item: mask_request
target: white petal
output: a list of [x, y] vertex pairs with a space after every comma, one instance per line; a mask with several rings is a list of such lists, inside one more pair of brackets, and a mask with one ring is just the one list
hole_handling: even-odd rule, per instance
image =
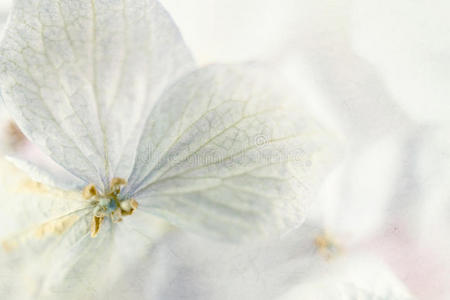
[[[79, 1], [63, 0], [46, 0], [40, 1], [16, 0], [0, 49], [1, 85], [2, 93], [6, 104], [22, 130], [31, 140], [43, 148], [54, 160], [85, 181], [101, 186], [109, 181], [108, 177], [117, 176], [126, 171], [127, 159], [133, 159], [134, 141], [138, 139], [143, 123], [162, 89], [170, 82], [191, 67], [192, 59], [171, 19], [156, 1], [146, 0], [83, 0]], [[119, 166], [119, 160], [125, 164]]]
[[393, 204], [392, 197], [397, 188], [396, 181], [398, 175], [401, 171], [404, 155], [402, 140], [404, 136], [395, 135], [385, 137], [380, 139], [358, 152], [352, 152], [341, 166], [335, 169], [332, 175], [328, 177], [326, 183], [322, 186], [318, 200], [322, 205], [321, 210], [325, 217], [327, 232], [331, 233], [339, 239], [343, 239], [344, 244], [348, 247], [364, 240], [381, 230], [392, 215], [390, 208]]
[[76, 177], [72, 176], [70, 173], [63, 176], [60, 174], [57, 175], [46, 169], [41, 167], [33, 162], [16, 157], [9, 156], [5, 158], [15, 165], [19, 169], [29, 175], [31, 180], [53, 187], [57, 187], [68, 190], [79, 190], [84, 187], [84, 183]]
[[[70, 252], [66, 249], [62, 249], [57, 253], [59, 262], [52, 264], [52, 272], [47, 272], [45, 291], [46, 299], [93, 299], [131, 299], [130, 294], [140, 288], [141, 278], [134, 276], [136, 269], [130, 269], [131, 266], [143, 264], [144, 259], [148, 259], [148, 255], [152, 253], [152, 248], [166, 232], [167, 222], [155, 217], [150, 218], [143, 213], [136, 217], [134, 214], [132, 218], [126, 218], [117, 226], [108, 222], [104, 222], [102, 229], [94, 240], [88, 237], [80, 241]], [[124, 280], [120, 277], [131, 278], [130, 291], [122, 290]], [[143, 226], [148, 227], [149, 230], [142, 230]]]
[[[2, 239], [2, 257], [4, 260], [0, 262], [2, 268], [12, 268], [9, 272], [12, 277], [3, 283], [8, 286], [16, 284], [30, 297], [46, 293], [47, 286], [47, 282], [64, 282], [65, 273], [71, 271], [74, 267], [70, 262], [77, 263], [77, 259], [94, 256], [95, 252], [89, 254], [83, 253], [79, 243], [92, 243], [95, 239], [90, 238], [90, 219], [88, 215], [89, 210], [81, 208], [77, 210], [70, 210], [66, 213], [46, 219], [45, 222], [30, 226], [25, 226], [23, 230], [17, 233]], [[71, 257], [72, 261], [65, 261], [65, 257]], [[45, 201], [45, 197], [40, 197], [39, 201]], [[28, 216], [33, 219], [35, 216], [31, 215]], [[27, 219], [23, 223], [29, 223]], [[65, 265], [61, 266], [64, 261]], [[18, 291], [13, 292], [15, 295]]]
[[82, 198], [81, 193], [67, 191], [51, 188], [31, 180], [11, 165], [2, 161], [0, 165], [2, 170], [0, 192], [2, 196], [0, 214], [1, 227], [0, 236], [5, 243], [14, 245], [13, 249], [21, 245], [22, 241], [26, 241], [41, 229], [48, 223], [57, 224], [60, 219], [75, 213], [87, 211], [89, 206], [89, 202]]
[[323, 154], [326, 142], [330, 137], [301, 111], [296, 102], [285, 95], [274, 91], [262, 68], [237, 66], [211, 66], [197, 71], [185, 77], [170, 88], [153, 110], [139, 145], [136, 164], [126, 190], [129, 196], [135, 196], [140, 205], [140, 209], [165, 217], [172, 223], [221, 238], [236, 239], [250, 232], [285, 231], [300, 224], [304, 217], [312, 182], [318, 178], [328, 156]]
[[413, 300], [413, 298], [403, 284], [393, 273], [389, 267], [377, 258], [369, 255], [350, 255], [330, 264], [330, 268], [323, 272], [319, 272], [310, 276], [309, 280], [304, 280], [298, 285], [279, 298], [279, 300], [310, 299], [324, 300], [328, 299], [345, 300], [353, 300], [351, 299], [366, 300], [384, 299], [389, 300]]
[[[100, 255], [95, 249], [99, 242], [103, 242], [103, 239], [92, 239], [90, 236], [90, 218], [80, 215], [78, 219], [74, 219], [73, 223], [61, 234], [49, 232], [45, 235], [30, 234], [27, 240], [23, 240], [23, 244], [9, 250], [7, 262], [1, 265], [15, 264], [15, 268], [11, 272], [12, 275], [18, 275], [19, 285], [26, 290], [28, 297], [35, 297], [39, 296], [48, 299], [45, 295], [55, 291], [69, 282], [67, 276], [76, 270], [78, 271], [82, 268], [88, 269], [86, 265], [82, 265], [80, 261], [94, 259]], [[77, 277], [78, 286], [83, 284], [83, 278]], [[86, 252], [87, 246], [91, 247], [91, 252]], [[102, 235], [109, 234], [109, 231], [103, 231]]]
[[112, 227], [106, 219], [96, 239], [90, 238], [90, 229], [92, 214], [92, 209], [78, 192], [70, 193], [46, 188], [39, 184], [32, 185], [31, 181], [22, 181], [22, 174], [9, 163], [1, 161], [0, 171], [7, 171], [11, 176], [2, 179], [0, 183], [2, 198], [0, 202], [0, 262], [1, 296], [10, 299], [82, 299], [98, 299], [107, 292], [111, 285], [130, 264], [134, 264], [147, 254], [158, 238], [166, 232], [167, 223], [158, 218], [151, 218], [142, 212], [136, 212], [132, 218], [126, 218], [119, 225]]
[[365, 58], [378, 69], [393, 98], [397, 101], [398, 105], [414, 119], [420, 122], [447, 122], [450, 109], [448, 102], [448, 96], [450, 92], [449, 77], [450, 61], [448, 55], [450, 48], [450, 24], [448, 20], [449, 2], [445, 0], [433, 1], [433, 6], [424, 1], [411, 1], [405, 0], [391, 1], [387, 0], [377, 1], [364, 0], [355, 2], [352, 11], [352, 43], [357, 50], [359, 56]]
[[283, 239], [277, 238], [237, 244], [217, 241], [180, 231], [174, 231], [164, 237], [152, 251], [147, 254], [146, 258], [128, 266], [128, 272], [124, 274], [120, 285], [116, 285], [110, 289], [108, 299], [212, 299], [216, 300], [235, 299], [247, 299], [272, 300], [293, 286], [293, 280], [306, 280], [316, 268], [323, 267], [327, 262], [316, 249], [315, 236], [321, 234], [321, 229], [312, 224], [306, 223]]

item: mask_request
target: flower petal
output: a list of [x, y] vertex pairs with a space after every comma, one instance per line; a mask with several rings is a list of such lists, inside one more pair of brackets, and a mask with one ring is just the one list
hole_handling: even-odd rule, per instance
[[[10, 275], [2, 279], [2, 285], [6, 290], [10, 290], [8, 298], [13, 299], [24, 299], [35, 298], [44, 293], [49, 281], [60, 279], [64, 272], [68, 272], [74, 267], [66, 261], [63, 269], [60, 265], [64, 259], [69, 256], [79, 255], [80, 247], [83, 243], [95, 240], [90, 238], [90, 225], [92, 208], [79, 192], [68, 192], [50, 188], [32, 181], [9, 163], [1, 160], [0, 165], [2, 173], [0, 184], [0, 190], [2, 197], [0, 204], [0, 268]], [[5, 295], [2, 288], [2, 296]]]
[[63, 0], [16, 0], [0, 49], [1, 83], [2, 95], [15, 120], [26, 135], [58, 163], [85, 181], [100, 186], [106, 185], [113, 176], [126, 170], [128, 159], [133, 159], [134, 147], [144, 122], [160, 92], [169, 83], [191, 67], [193, 63], [191, 56], [184, 44], [175, 25], [158, 2], [150, 0], [85, 0], [78, 1]]
[[327, 268], [315, 273], [309, 273], [309, 278], [301, 280], [296, 286], [279, 298], [279, 300], [308, 299], [315, 299], [320, 300], [325, 299], [348, 300], [352, 299], [365, 300], [383, 299], [390, 300], [415, 300], [405, 286], [388, 266], [376, 256], [351, 253], [349, 254], [329, 264]]
[[49, 170], [34, 163], [28, 160], [22, 159], [18, 157], [12, 156], [7, 156], [6, 159], [15, 165], [19, 169], [29, 175], [32, 180], [52, 187], [58, 187], [67, 190], [79, 190], [84, 187], [83, 182], [69, 173], [63, 173], [55, 174]]
[[0, 238], [6, 238], [12, 241], [27, 240], [30, 233], [37, 232], [41, 225], [52, 223], [55, 224], [65, 217], [80, 212], [87, 212], [90, 206], [89, 202], [85, 200], [79, 192], [61, 190], [56, 188], [52, 188], [41, 183], [35, 182], [9, 162], [2, 159], [0, 162], [0, 192], [1, 196], [0, 207], [0, 221], [1, 223]]
[[210, 66], [191, 73], [172, 86], [154, 108], [147, 124], [138, 149], [137, 161], [124, 193], [139, 200], [139, 208], [164, 217], [174, 224], [209, 234], [218, 238], [237, 239], [250, 232], [285, 231], [301, 223], [305, 213], [310, 186], [320, 175], [324, 161], [330, 157], [325, 154], [324, 147], [327, 143], [329, 136], [302, 112], [298, 101], [294, 101], [270, 88], [269, 79], [264, 77], [264, 69], [254, 66]]
[[450, 50], [450, 25], [448, 18], [449, 2], [444, 0], [433, 1], [433, 5], [420, 1], [401, 0], [397, 1], [371, 1], [365, 0], [354, 2], [351, 12], [351, 42], [359, 56], [367, 61], [376, 68], [400, 110], [404, 111], [413, 120], [425, 123], [436, 123], [447, 122], [450, 109], [448, 102], [448, 96], [450, 92], [449, 77], [450, 61], [448, 54]]

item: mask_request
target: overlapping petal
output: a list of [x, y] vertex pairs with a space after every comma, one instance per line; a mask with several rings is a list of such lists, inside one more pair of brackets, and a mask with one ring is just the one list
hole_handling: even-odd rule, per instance
[[181, 74], [192, 67], [192, 59], [180, 36], [176, 27], [159, 3], [145, 0], [133, 1], [126, 0], [60, 1], [47, 0], [37, 1], [17, 0], [14, 5], [0, 49], [1, 85], [3, 97], [15, 120], [23, 131], [32, 141], [40, 146], [58, 163], [85, 181], [103, 188], [113, 176], [123, 175], [133, 159], [135, 147], [142, 127], [155, 101], [163, 88]]
[[183, 78], [169, 89], [155, 106], [146, 125], [138, 150], [137, 160], [125, 193], [137, 199], [142, 209], [165, 217], [175, 224], [213, 235], [218, 238], [236, 239], [251, 233], [284, 232], [302, 223], [311, 194], [312, 185], [321, 177], [325, 164], [334, 154], [329, 142], [332, 138], [305, 113], [297, 102], [275, 88], [263, 68], [254, 66], [222, 66], [218, 65], [200, 69]]

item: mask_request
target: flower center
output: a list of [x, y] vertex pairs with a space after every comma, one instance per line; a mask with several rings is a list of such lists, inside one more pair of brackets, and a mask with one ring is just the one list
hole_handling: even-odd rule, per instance
[[113, 223], [117, 223], [121, 221], [123, 216], [127, 216], [133, 214], [134, 210], [138, 208], [138, 203], [133, 199], [120, 199], [119, 195], [122, 187], [127, 184], [126, 180], [119, 178], [113, 178], [111, 181], [109, 191], [104, 194], [99, 193], [94, 185], [90, 184], [83, 189], [83, 197], [89, 201], [94, 207], [91, 228], [91, 236], [96, 237], [106, 216], [110, 217]]
[[321, 234], [315, 238], [314, 242], [321, 255], [325, 257], [326, 260], [329, 260], [339, 255], [342, 249], [340, 247], [331, 236], [325, 233]]

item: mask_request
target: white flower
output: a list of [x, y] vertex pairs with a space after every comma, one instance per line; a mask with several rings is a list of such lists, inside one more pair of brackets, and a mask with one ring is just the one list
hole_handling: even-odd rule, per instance
[[436, 0], [429, 6], [427, 2], [402, 0], [396, 1], [363, 1], [355, 2], [352, 13], [352, 35], [355, 48], [360, 56], [366, 59], [377, 68], [392, 96], [401, 108], [413, 119], [420, 122], [447, 122], [450, 111], [448, 100], [450, 89], [448, 82], [450, 62], [448, 55], [450, 44], [450, 38], [447, 34], [450, 28], [446, 12], [449, 10], [449, 2], [444, 0]]
[[308, 280], [302, 282], [279, 298], [279, 300], [310, 299], [315, 299], [319, 300], [324, 299], [348, 300], [352, 299], [365, 300], [410, 300], [414, 299], [403, 285], [383, 262], [374, 257], [366, 255], [359, 255], [343, 259], [339, 261], [329, 270], [317, 273]]
[[334, 240], [331, 236], [324, 234], [323, 228], [308, 221], [283, 239], [272, 239], [242, 246], [216, 242], [178, 231], [165, 236], [143, 261], [128, 266], [129, 270], [120, 280], [121, 284], [108, 290], [108, 299], [123, 299], [126, 295], [132, 298], [171, 299], [187, 298], [192, 299], [259, 299], [263, 300], [278, 299], [311, 299], [377, 299], [412, 300], [407, 290], [386, 264], [375, 256], [342, 247], [339, 240]]
[[18, 220], [23, 230], [2, 243], [14, 256], [32, 258], [31, 262], [22, 260], [34, 286], [29, 289], [34, 297], [48, 297], [70, 291], [72, 297], [96, 297], [102, 284], [111, 281], [129, 263], [139, 258], [152, 244], [145, 237], [159, 234], [158, 222], [148, 216], [159, 216], [178, 226], [219, 239], [242, 240], [253, 235], [283, 233], [302, 223], [313, 183], [318, 180], [328, 157], [322, 152], [329, 136], [302, 112], [296, 101], [272, 88], [274, 84], [264, 76], [264, 69], [254, 66], [211, 66], [193, 71], [194, 63], [175, 26], [158, 2], [150, 0], [41, 0], [16, 0], [0, 47], [1, 89], [5, 103], [23, 133], [66, 171], [57, 176], [49, 169], [42, 169], [30, 162], [14, 160], [17, 166], [27, 171], [35, 181], [31, 188], [42, 194], [32, 198], [38, 205], [29, 207], [31, 217]]
[[[182, 25], [188, 43], [193, 44], [199, 58], [208, 60], [241, 58], [250, 53], [285, 61], [284, 70], [301, 95], [307, 95], [322, 117], [349, 141], [349, 154], [330, 188], [325, 189], [324, 221], [327, 232], [346, 249], [364, 244], [366, 251], [380, 253], [416, 296], [428, 299], [448, 299], [448, 239], [442, 238], [448, 235], [448, 190], [446, 183], [448, 164], [446, 152], [446, 130], [438, 129], [439, 123], [448, 123], [449, 108], [448, 59], [449, 42], [448, 1], [437, 1], [432, 4], [422, 1], [342, 1], [322, 0], [318, 1], [286, 0], [261, 3], [256, 9], [245, 7], [254, 0], [225, 1], [222, 5], [203, 0], [193, 0], [185, 5], [175, 5], [180, 1], [164, 0]], [[237, 17], [233, 9], [228, 10], [233, 17], [223, 17], [225, 9], [239, 4], [240, 11]], [[197, 18], [192, 18], [193, 11], [200, 11], [192, 2], [205, 4]], [[199, 35], [209, 35], [208, 45], [203, 45]], [[223, 35], [231, 36], [232, 42], [222, 39]], [[283, 11], [281, 21], [276, 18], [279, 11]], [[283, 45], [282, 40], [287, 37], [292, 40]], [[272, 30], [283, 22], [283, 29]], [[240, 15], [251, 16], [242, 21]], [[279, 53], [273, 53], [277, 47], [282, 48]], [[254, 27], [263, 35], [254, 34]], [[216, 35], [217, 30], [224, 34]], [[247, 51], [235, 51], [242, 48]]]
[[318, 267], [328, 263], [325, 257], [318, 251], [314, 239], [321, 234], [319, 227], [309, 224], [307, 220], [303, 225], [281, 239], [277, 238], [256, 241], [240, 245], [215, 241], [181, 231], [174, 231], [164, 236], [146, 259], [133, 265], [129, 265], [129, 270], [120, 280], [121, 284], [109, 290], [108, 299], [123, 299], [125, 295], [130, 295], [134, 299], [146, 298], [155, 299], [228, 299], [271, 300], [284, 293], [298, 282], [306, 280]]

